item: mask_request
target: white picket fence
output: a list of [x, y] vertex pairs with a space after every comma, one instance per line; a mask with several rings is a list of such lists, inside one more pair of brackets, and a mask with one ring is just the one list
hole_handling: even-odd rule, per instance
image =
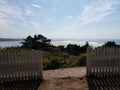
[[36, 78], [36, 79], [38, 78], [42, 78], [42, 52], [40, 51], [36, 51], [30, 50], [32, 51], [28, 50], [30, 51], [20, 50], [21, 51], [17, 50], [19, 51], [9, 50], [0, 50], [0, 78], [1, 82], [5, 81], [20, 80], [26, 80]]
[[97, 75], [95, 74], [100, 75], [104, 75], [108, 74], [112, 75], [111, 74], [113, 75], [120, 74], [120, 48], [113, 48], [103, 47], [99, 47], [94, 49], [89, 47], [87, 51], [87, 58], [86, 63], [87, 69], [87, 73], [88, 77], [90, 75]]

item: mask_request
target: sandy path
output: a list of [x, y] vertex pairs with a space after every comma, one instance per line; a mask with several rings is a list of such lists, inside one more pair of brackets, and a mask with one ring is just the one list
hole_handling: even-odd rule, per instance
[[85, 78], [86, 72], [86, 67], [79, 67], [77, 68], [69, 68], [65, 69], [49, 70], [43, 71], [43, 75], [44, 79], [42, 83], [40, 85], [38, 89], [39, 90], [88, 90], [88, 86], [86, 76]]
[[46, 79], [59, 78], [73, 77], [84, 77], [86, 74], [86, 67], [76, 67], [78, 68], [73, 68], [61, 69], [53, 70], [49, 70], [43, 71], [43, 78]]
[[39, 90], [89, 90], [87, 82], [87, 80], [84, 76], [83, 78], [66, 78], [62, 79], [64, 78], [58, 79], [49, 79], [51, 80], [48, 79], [43, 81], [40, 85], [38, 89]]

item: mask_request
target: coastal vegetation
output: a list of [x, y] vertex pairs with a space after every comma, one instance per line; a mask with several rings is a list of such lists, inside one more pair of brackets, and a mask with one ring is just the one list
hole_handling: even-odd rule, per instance
[[[74, 44], [68, 44], [66, 47], [61, 45], [59, 46], [57, 46], [51, 45], [51, 39], [47, 39], [49, 38], [42, 36], [44, 35], [35, 35], [32, 37], [33, 36], [28, 36], [25, 40], [24, 38], [24, 42], [20, 42], [22, 43], [22, 46], [21, 47], [17, 47], [5, 48], [5, 50], [21, 51], [23, 52], [27, 50], [39, 50], [43, 52], [43, 68], [44, 70], [53, 69], [61, 68], [76, 67], [80, 66], [82, 67], [86, 65], [86, 56], [87, 48], [91, 46], [89, 44], [87, 41], [85, 45], [81, 46]], [[120, 47], [120, 45], [118, 45], [113, 41], [109, 41], [105, 43], [102, 47]]]
[[66, 47], [62, 46], [54, 46], [50, 44], [51, 40], [47, 38], [42, 35], [34, 35], [34, 37], [30, 36], [29, 35], [26, 39], [25, 38], [23, 43], [22, 41], [23, 46], [22, 44], [22, 48], [37, 50], [42, 50], [43, 52], [43, 68], [44, 70], [51, 69], [64, 68], [69, 67], [84, 66], [85, 66], [86, 62], [85, 64], [86, 60], [86, 56], [87, 48], [89, 47], [89, 43], [87, 41], [86, 44], [84, 46], [80, 46], [75, 44], [68, 44]]

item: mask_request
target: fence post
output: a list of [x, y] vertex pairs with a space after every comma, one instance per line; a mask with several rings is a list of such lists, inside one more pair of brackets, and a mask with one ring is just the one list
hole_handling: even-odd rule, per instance
[[86, 60], [87, 72], [87, 76], [89, 76], [92, 72], [92, 63], [91, 52], [92, 48], [90, 47], [88, 47], [87, 50], [87, 56]]

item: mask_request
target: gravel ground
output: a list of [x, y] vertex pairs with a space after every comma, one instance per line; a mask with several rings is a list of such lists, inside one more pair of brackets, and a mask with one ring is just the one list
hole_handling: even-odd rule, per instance
[[43, 71], [43, 78], [46, 79], [59, 78], [73, 77], [84, 77], [86, 74], [86, 67], [76, 67], [78, 68], [73, 68], [61, 69], [53, 70], [49, 70]]
[[65, 69], [49, 70], [43, 71], [43, 78], [44, 78], [43, 82], [42, 82], [37, 90], [89, 90], [86, 77], [85, 78], [86, 74], [86, 67], [78, 67], [76, 68], [69, 68]]

